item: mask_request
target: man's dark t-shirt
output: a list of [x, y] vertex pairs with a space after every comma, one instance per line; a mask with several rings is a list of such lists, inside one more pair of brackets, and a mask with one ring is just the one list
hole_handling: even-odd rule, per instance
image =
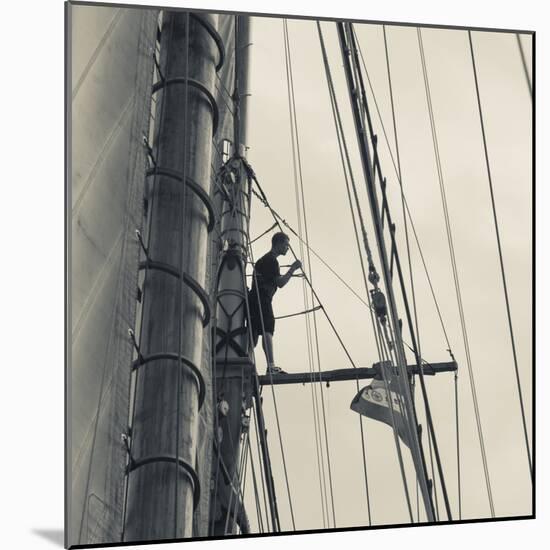
[[[272, 299], [277, 289], [276, 279], [280, 276], [280, 270], [278, 262], [275, 256], [270, 251], [256, 262], [254, 272], [251, 291], [249, 293], [249, 301], [251, 317], [251, 326], [255, 338], [262, 333], [262, 328], [273, 335], [275, 322], [272, 306]], [[263, 318], [263, 328], [262, 325], [262, 316]]]

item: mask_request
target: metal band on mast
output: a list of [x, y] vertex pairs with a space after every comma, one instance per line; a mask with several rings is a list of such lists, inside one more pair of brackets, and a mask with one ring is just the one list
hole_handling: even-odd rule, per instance
[[133, 366], [139, 370], [135, 391], [135, 405], [131, 430], [131, 459], [127, 472], [127, 504], [124, 535], [124, 542], [157, 540], [169, 538], [188, 538], [193, 536], [193, 517], [200, 493], [197, 458], [200, 406], [205, 395], [202, 354], [204, 341], [204, 325], [209, 322], [210, 310], [208, 295], [205, 291], [208, 233], [212, 226], [212, 208], [209, 201], [211, 144], [218, 110], [213, 97], [216, 61], [222, 59], [218, 44], [211, 34], [217, 29], [218, 15], [205, 14], [199, 19], [190, 17], [188, 13], [166, 11], [161, 36], [160, 80], [153, 85], [152, 94], [162, 94], [161, 107], [170, 115], [158, 117], [155, 168], [146, 175], [155, 177], [146, 260], [139, 265], [147, 274], [147, 284], [143, 291], [143, 315], [139, 361]]

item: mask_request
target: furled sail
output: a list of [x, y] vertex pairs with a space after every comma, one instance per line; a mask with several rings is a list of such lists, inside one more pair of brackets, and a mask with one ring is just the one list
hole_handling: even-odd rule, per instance
[[120, 540], [126, 458], [120, 435], [127, 430], [130, 369], [133, 351], [127, 332], [135, 320], [139, 246], [134, 232], [142, 223], [145, 152], [142, 141], [149, 124], [153, 58], [158, 11], [67, 4], [70, 34], [68, 47], [68, 134], [69, 138], [68, 211], [70, 232], [69, 249], [69, 285], [70, 309], [68, 320], [71, 347], [68, 366], [67, 469], [69, 544], [91, 544]]

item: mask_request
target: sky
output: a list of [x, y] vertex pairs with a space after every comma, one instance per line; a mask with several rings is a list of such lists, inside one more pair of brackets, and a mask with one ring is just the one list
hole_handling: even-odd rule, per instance
[[[472, 364], [496, 517], [530, 514], [531, 505], [530, 482], [498, 256], [467, 30], [423, 29], [422, 35]], [[462, 518], [490, 517], [467, 366], [455, 294], [425, 94], [416, 27], [388, 26], [386, 32], [404, 191], [452, 349], [458, 363]], [[532, 381], [531, 332], [532, 121], [530, 96], [514, 33], [472, 32], [475, 55], [524, 402], [530, 434]], [[365, 296], [315, 22], [291, 19], [288, 24], [304, 191], [310, 245], [359, 295]], [[282, 19], [253, 18], [248, 157], [271, 204], [294, 229], [298, 228], [284, 52]], [[291, 527], [275, 421], [274, 398], [281, 428], [296, 529], [323, 527], [320, 483], [317, 465], [311, 387], [278, 386], [263, 402], [271, 427], [270, 445], [282, 524]], [[357, 414], [348, 408], [356, 392], [355, 382], [337, 382], [324, 390], [337, 527], [368, 524]], [[372, 107], [375, 131], [380, 137], [381, 168], [388, 181], [391, 213], [396, 224], [401, 262], [408, 263], [397, 177], [383, 136], [382, 123], [396, 158], [382, 25], [360, 24], [355, 27], [383, 122]], [[368, 309], [313, 256], [309, 277], [357, 366], [369, 366], [378, 360]], [[368, 419], [365, 426], [372, 520], [375, 524], [408, 522], [408, 516], [391, 428]], [[456, 442], [453, 374], [445, 373], [426, 381], [454, 518], [458, 518]], [[410, 246], [422, 355], [429, 362], [449, 361], [445, 340], [416, 245]], [[370, 217], [334, 23], [324, 22], [322, 28], [361, 198], [364, 215]], [[277, 321], [275, 336], [275, 362], [288, 372], [309, 372], [304, 316]], [[321, 370], [351, 367], [322, 313], [317, 313]], [[304, 310], [302, 283], [296, 278], [274, 297], [275, 316]], [[251, 236], [259, 235], [272, 224], [269, 212], [258, 202], [252, 206]], [[256, 259], [270, 248], [268, 235], [253, 245]], [[413, 475], [406, 457], [411, 494], [415, 496]], [[530, 56], [530, 37], [521, 36], [525, 53]], [[371, 223], [367, 228], [372, 249], [376, 248]], [[406, 317], [401, 302], [397, 303], [401, 318]], [[445, 516], [438, 487], [440, 514]], [[290, 241], [300, 255], [296, 238]]]

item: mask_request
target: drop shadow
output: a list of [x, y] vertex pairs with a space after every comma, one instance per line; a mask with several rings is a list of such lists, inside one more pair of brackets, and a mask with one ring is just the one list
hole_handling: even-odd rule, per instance
[[62, 548], [64, 547], [64, 529], [33, 529], [33, 533], [53, 543]]

